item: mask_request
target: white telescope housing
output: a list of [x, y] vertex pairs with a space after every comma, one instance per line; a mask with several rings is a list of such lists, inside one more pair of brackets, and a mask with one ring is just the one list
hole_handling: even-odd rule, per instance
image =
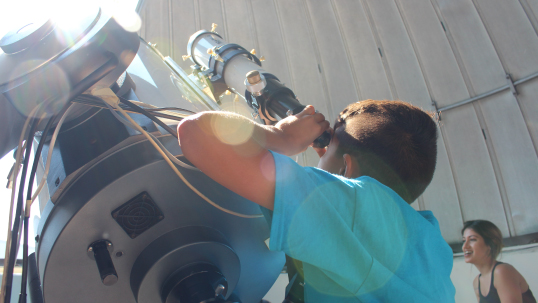
[[245, 76], [249, 71], [257, 70], [261, 74], [268, 73], [261, 68], [261, 64], [258, 58], [239, 45], [225, 42], [221, 36], [217, 33], [204, 30], [200, 30], [191, 36], [188, 43], [188, 54], [193, 62], [200, 67], [204, 74], [208, 76], [212, 82], [222, 79], [228, 88], [243, 96], [246, 89], [245, 80]]

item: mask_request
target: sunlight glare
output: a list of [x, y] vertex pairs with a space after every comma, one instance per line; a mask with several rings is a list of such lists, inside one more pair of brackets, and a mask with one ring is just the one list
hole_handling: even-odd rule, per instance
[[116, 0], [110, 1], [111, 0], [106, 1], [102, 0], [103, 1], [98, 2], [101, 7], [105, 12], [113, 17], [119, 25], [120, 25], [126, 30], [132, 32], [138, 31], [141, 27], [142, 23], [141, 19], [134, 9], [129, 7], [125, 5], [125, 1], [120, 1]]
[[113, 14], [114, 19], [127, 31], [132, 32], [137, 32], [141, 27], [142, 23], [141, 19], [137, 13], [133, 11], [123, 10], [122, 10]]
[[[12, 92], [13, 105], [22, 113], [29, 113], [36, 104], [32, 102], [38, 102], [42, 101], [42, 95], [44, 92], [48, 96], [62, 96], [62, 97], [49, 106], [48, 109], [49, 114], [58, 113], [65, 102], [70, 90], [70, 82], [65, 72], [59, 67], [53, 63], [48, 64], [47, 73], [36, 75], [28, 80], [28, 85], [31, 89], [20, 90], [14, 89]], [[40, 64], [42, 60], [30, 60], [20, 63], [12, 72], [12, 79], [26, 73], [26, 71]]]
[[239, 122], [234, 120], [223, 119], [217, 116], [211, 122], [211, 126], [215, 134], [223, 143], [231, 145], [239, 145], [244, 143], [249, 140], [253, 133], [254, 129], [254, 125], [250, 123]]

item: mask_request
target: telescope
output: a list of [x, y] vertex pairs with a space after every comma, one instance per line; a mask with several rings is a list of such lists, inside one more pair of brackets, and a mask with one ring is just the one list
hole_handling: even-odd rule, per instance
[[[169, 57], [165, 57], [152, 45], [125, 29], [108, 12], [96, 7], [70, 12], [78, 17], [78, 23], [65, 27], [52, 19], [39, 20], [12, 31], [0, 39], [0, 122], [0, 151], [2, 155], [16, 147], [12, 181], [16, 189], [4, 266], [2, 296], [6, 303], [18, 297], [20, 302], [26, 302], [28, 293], [31, 302], [76, 303], [112, 302], [139, 303], [259, 302], [277, 279], [286, 260], [283, 253], [269, 251], [267, 246], [270, 230], [259, 206], [235, 194], [213, 181], [193, 166], [183, 157], [174, 126], [185, 117], [203, 111], [222, 110], [215, 97], [229, 90], [241, 97], [253, 109], [253, 118], [269, 125], [304, 108], [290, 89], [281, 84], [277, 77], [261, 69], [261, 60], [237, 44], [226, 43], [215, 31], [199, 31], [192, 36], [188, 45], [188, 53], [194, 63], [192, 75], [186, 72]], [[41, 215], [35, 239], [28, 239], [29, 208], [39, 193]], [[21, 294], [13, 293], [13, 269], [18, 261], [22, 263]], [[28, 256], [28, 243], [35, 240], [36, 253]], [[23, 251], [23, 261], [16, 259], [19, 245]], [[330, 137], [324, 136], [317, 145], [322, 147]], [[31, 184], [34, 179], [42, 185], [35, 189]], [[31, 178], [25, 187], [25, 177]], [[34, 163], [29, 162], [34, 152]]]
[[[189, 58], [196, 64], [193, 66], [194, 74], [210, 83], [216, 96], [222, 94], [224, 90], [229, 89], [235, 93], [241, 95], [253, 110], [253, 118], [259, 117], [267, 124], [273, 124], [286, 117], [301, 112], [305, 106], [300, 103], [292, 90], [283, 85], [275, 75], [267, 72], [261, 68], [261, 60], [241, 46], [233, 43], [226, 43], [220, 35], [213, 31], [200, 30], [190, 37], [187, 49]], [[329, 132], [325, 132], [313, 142], [313, 147], [326, 147], [330, 141], [330, 136]]]

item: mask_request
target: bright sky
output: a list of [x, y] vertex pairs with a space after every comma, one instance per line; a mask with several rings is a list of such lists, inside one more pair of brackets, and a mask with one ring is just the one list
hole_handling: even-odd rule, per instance
[[75, 21], [77, 17], [70, 14], [64, 14], [61, 8], [90, 5], [98, 5], [107, 10], [114, 13], [115, 16], [121, 19], [132, 17], [139, 0], [50, 0], [0, 0], [0, 37], [4, 37], [4, 34], [11, 30], [14, 25], [24, 25], [30, 23], [27, 21], [46, 16], [72, 17]]
[[[140, 19], [134, 11], [135, 10], [139, 0], [99, 0], [95, 1], [67, 0], [0, 0], [0, 39], [8, 32], [20, 25], [21, 26], [28, 24], [33, 20], [45, 16], [55, 16], [58, 20], [77, 21], [76, 16], [65, 12], [57, 8], [63, 8], [75, 5], [78, 6], [83, 6], [89, 3], [92, 5], [99, 5], [112, 14], [113, 14], [117, 21], [127, 29], [133, 31], [137, 31], [140, 26]], [[14, 162], [13, 155], [11, 151], [0, 160], [0, 258], [4, 257], [8, 226], [8, 217], [11, 195], [11, 189], [6, 189], [7, 176]], [[34, 222], [36, 223], [39, 216], [39, 204], [37, 200], [32, 207], [32, 217], [30, 221], [30, 232], [31, 234], [29, 244], [33, 246]], [[22, 257], [21, 252], [18, 257]], [[3, 55], [1, 49], [0, 55]]]

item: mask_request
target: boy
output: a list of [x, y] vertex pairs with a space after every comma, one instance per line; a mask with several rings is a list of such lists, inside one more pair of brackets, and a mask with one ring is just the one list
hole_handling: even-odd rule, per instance
[[[436, 125], [429, 115], [412, 105], [399, 101], [381, 101], [367, 100], [352, 104], [342, 110], [332, 130], [322, 114], [316, 112], [312, 106], [308, 106], [300, 113], [282, 120], [274, 126], [259, 125], [239, 115], [220, 112], [201, 113], [183, 121], [178, 127], [181, 147], [187, 159], [214, 180], [240, 195], [268, 209], [273, 210], [270, 249], [283, 251], [288, 255], [303, 262], [306, 302], [454, 302], [454, 288], [450, 280], [452, 265], [452, 251], [441, 236], [437, 221], [431, 212], [417, 212], [409, 205], [423, 192], [432, 179], [436, 161]], [[328, 129], [332, 135], [331, 144], [325, 149], [316, 149], [321, 158], [317, 168], [301, 167], [288, 157], [302, 152], [322, 133]]]

